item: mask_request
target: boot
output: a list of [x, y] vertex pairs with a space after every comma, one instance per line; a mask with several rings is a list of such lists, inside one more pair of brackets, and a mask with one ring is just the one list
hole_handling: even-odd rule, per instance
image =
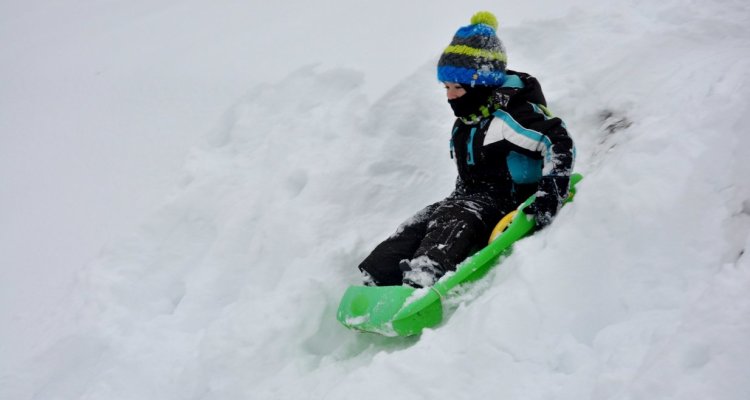
[[420, 256], [411, 260], [402, 260], [399, 265], [403, 273], [403, 284], [417, 288], [431, 287], [444, 273], [443, 268], [436, 262], [426, 256]]

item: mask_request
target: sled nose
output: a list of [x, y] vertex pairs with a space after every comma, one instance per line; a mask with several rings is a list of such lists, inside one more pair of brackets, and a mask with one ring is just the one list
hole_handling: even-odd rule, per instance
[[442, 305], [438, 296], [431, 290], [415, 293], [416, 289], [406, 286], [384, 286], [380, 287], [360, 286], [351, 286], [345, 293], [339, 306], [337, 318], [344, 326], [356, 330], [376, 333], [388, 336], [405, 336], [419, 334], [423, 328], [434, 326], [442, 320]]

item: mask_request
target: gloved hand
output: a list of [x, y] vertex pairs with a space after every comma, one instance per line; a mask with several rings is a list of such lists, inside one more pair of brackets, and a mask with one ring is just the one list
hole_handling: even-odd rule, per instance
[[564, 200], [567, 196], [568, 192], [569, 177], [565, 176], [545, 176], [540, 180], [538, 189], [534, 202], [524, 209], [525, 215], [533, 215], [536, 223], [536, 230], [542, 229], [551, 223], [554, 218], [561, 207]]
[[535, 225], [536, 230], [540, 230], [550, 224], [556, 215], [559, 209], [559, 203], [555, 195], [546, 194], [541, 196], [538, 192], [535, 200], [523, 210], [526, 215], [532, 216], [535, 220], [536, 226]]

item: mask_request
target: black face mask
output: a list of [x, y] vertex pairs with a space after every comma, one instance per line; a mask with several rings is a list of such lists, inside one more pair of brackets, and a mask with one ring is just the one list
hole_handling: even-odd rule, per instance
[[467, 117], [473, 114], [478, 114], [481, 106], [487, 106], [493, 91], [493, 88], [484, 86], [467, 87], [463, 88], [467, 91], [463, 96], [448, 101], [456, 117], [463, 118]]

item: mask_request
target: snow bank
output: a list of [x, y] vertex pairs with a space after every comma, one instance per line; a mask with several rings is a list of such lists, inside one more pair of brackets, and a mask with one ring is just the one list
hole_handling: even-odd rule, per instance
[[554, 225], [521, 243], [479, 290], [467, 292], [446, 324], [417, 338], [386, 338], [349, 332], [335, 322], [335, 307], [346, 286], [359, 282], [356, 266], [373, 246], [413, 212], [450, 192], [455, 172], [447, 154], [450, 117], [430, 61], [371, 105], [363, 94], [363, 75], [353, 70], [304, 67], [277, 83], [255, 87], [225, 115], [224, 122], [190, 155], [182, 189], [129, 239], [112, 245], [81, 275], [70, 299], [33, 358], [17, 369], [0, 372], [0, 397], [24, 399], [381, 399], [473, 398], [574, 399], [748, 399], [750, 386], [743, 377], [750, 364], [750, 264], [747, 255], [750, 220], [747, 151], [750, 140], [740, 124], [748, 101], [748, 10], [738, 2], [725, 1], [720, 8], [687, 1], [670, 1], [654, 5], [636, 0], [613, 11], [591, 10], [501, 32], [514, 68], [537, 74], [546, 90], [551, 109], [565, 119], [578, 145], [577, 169], [585, 175], [574, 204], [564, 209]]

